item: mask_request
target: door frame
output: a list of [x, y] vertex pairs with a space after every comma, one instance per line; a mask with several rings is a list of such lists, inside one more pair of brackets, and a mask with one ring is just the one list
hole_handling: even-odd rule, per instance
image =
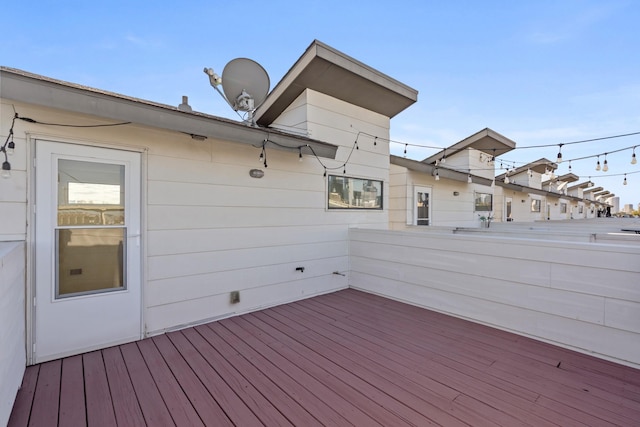
[[418, 192], [428, 193], [429, 197], [428, 202], [428, 225], [419, 225], [422, 226], [432, 226], [433, 224], [432, 212], [433, 194], [433, 187], [429, 186], [421, 185], [414, 185], [411, 199], [412, 207], [412, 221], [411, 225], [418, 226], [418, 217], [417, 196]]
[[139, 309], [140, 321], [139, 337], [143, 339], [146, 335], [145, 318], [146, 296], [147, 244], [147, 181], [148, 147], [124, 144], [99, 142], [87, 138], [80, 140], [58, 135], [35, 133], [26, 133], [26, 154], [30, 164], [27, 170], [27, 187], [28, 191], [26, 239], [28, 246], [26, 253], [26, 287], [25, 292], [26, 302], [26, 359], [27, 365], [33, 365], [37, 363], [35, 350], [36, 340], [35, 328], [36, 304], [36, 270], [35, 256], [36, 252], [36, 235], [35, 231], [36, 217], [36, 140], [43, 140], [56, 143], [135, 152], [140, 154], [139, 174], [140, 184], [139, 217], [140, 231], [140, 266], [139, 270], [140, 290], [140, 305]]

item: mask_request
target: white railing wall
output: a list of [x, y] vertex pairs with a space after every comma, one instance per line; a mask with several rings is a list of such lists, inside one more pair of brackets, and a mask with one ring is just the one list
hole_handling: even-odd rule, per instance
[[487, 235], [350, 229], [350, 286], [397, 300], [478, 322], [635, 367], [640, 367], [640, 246], [636, 245], [552, 241]]
[[25, 299], [24, 295], [25, 283], [25, 246], [23, 242], [0, 242], [0, 425], [6, 425], [10, 416], [16, 394], [21, 384], [26, 364], [25, 341]]

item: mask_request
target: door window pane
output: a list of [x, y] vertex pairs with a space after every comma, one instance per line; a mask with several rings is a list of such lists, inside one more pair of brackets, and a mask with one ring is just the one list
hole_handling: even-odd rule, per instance
[[429, 225], [429, 193], [417, 191], [417, 196], [417, 225]]
[[125, 254], [124, 246], [126, 231], [125, 227], [111, 228], [99, 228], [82, 228], [56, 229], [57, 264], [56, 281], [56, 296], [61, 297], [89, 293], [121, 290], [125, 288], [125, 270], [124, 266]]
[[58, 226], [93, 225], [124, 225], [124, 166], [122, 165], [60, 159], [58, 165]]

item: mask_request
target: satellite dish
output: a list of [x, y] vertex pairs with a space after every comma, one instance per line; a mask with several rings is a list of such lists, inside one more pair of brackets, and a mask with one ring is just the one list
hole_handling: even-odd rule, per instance
[[252, 112], [264, 102], [270, 86], [270, 81], [267, 73], [261, 65], [254, 61], [246, 58], [238, 58], [229, 62], [225, 67], [222, 74], [222, 84], [224, 93], [227, 99], [236, 111], [241, 111]]
[[[221, 76], [215, 73], [212, 68], [204, 68], [204, 72], [209, 76], [210, 83], [236, 112], [241, 111], [247, 112], [249, 117], [244, 121], [251, 125], [255, 125], [253, 118], [253, 113], [265, 100], [269, 90], [270, 82], [268, 75], [264, 68], [255, 61], [245, 58], [238, 58], [229, 62], [225, 67]], [[222, 86], [224, 94], [219, 90], [218, 86]]]

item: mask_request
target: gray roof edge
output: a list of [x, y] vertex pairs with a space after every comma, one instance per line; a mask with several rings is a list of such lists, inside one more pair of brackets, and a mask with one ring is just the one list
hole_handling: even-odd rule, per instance
[[444, 148], [438, 152], [423, 160], [426, 163], [432, 163], [442, 158], [447, 152], [452, 155], [472, 146], [473, 143], [484, 137], [490, 137], [503, 145], [507, 149], [498, 156], [516, 148], [516, 142], [487, 127], [461, 140], [446, 148]]
[[[335, 159], [338, 147], [332, 144], [269, 128], [252, 127], [242, 123], [198, 112], [189, 112], [181, 111], [176, 107], [144, 100], [63, 81], [7, 67], [0, 66], [0, 96], [6, 99], [95, 116], [111, 120], [124, 121], [182, 133], [222, 139], [247, 144], [261, 144], [266, 137], [292, 149], [307, 145], [312, 146], [318, 156]], [[288, 149], [274, 144], [273, 149]]]

